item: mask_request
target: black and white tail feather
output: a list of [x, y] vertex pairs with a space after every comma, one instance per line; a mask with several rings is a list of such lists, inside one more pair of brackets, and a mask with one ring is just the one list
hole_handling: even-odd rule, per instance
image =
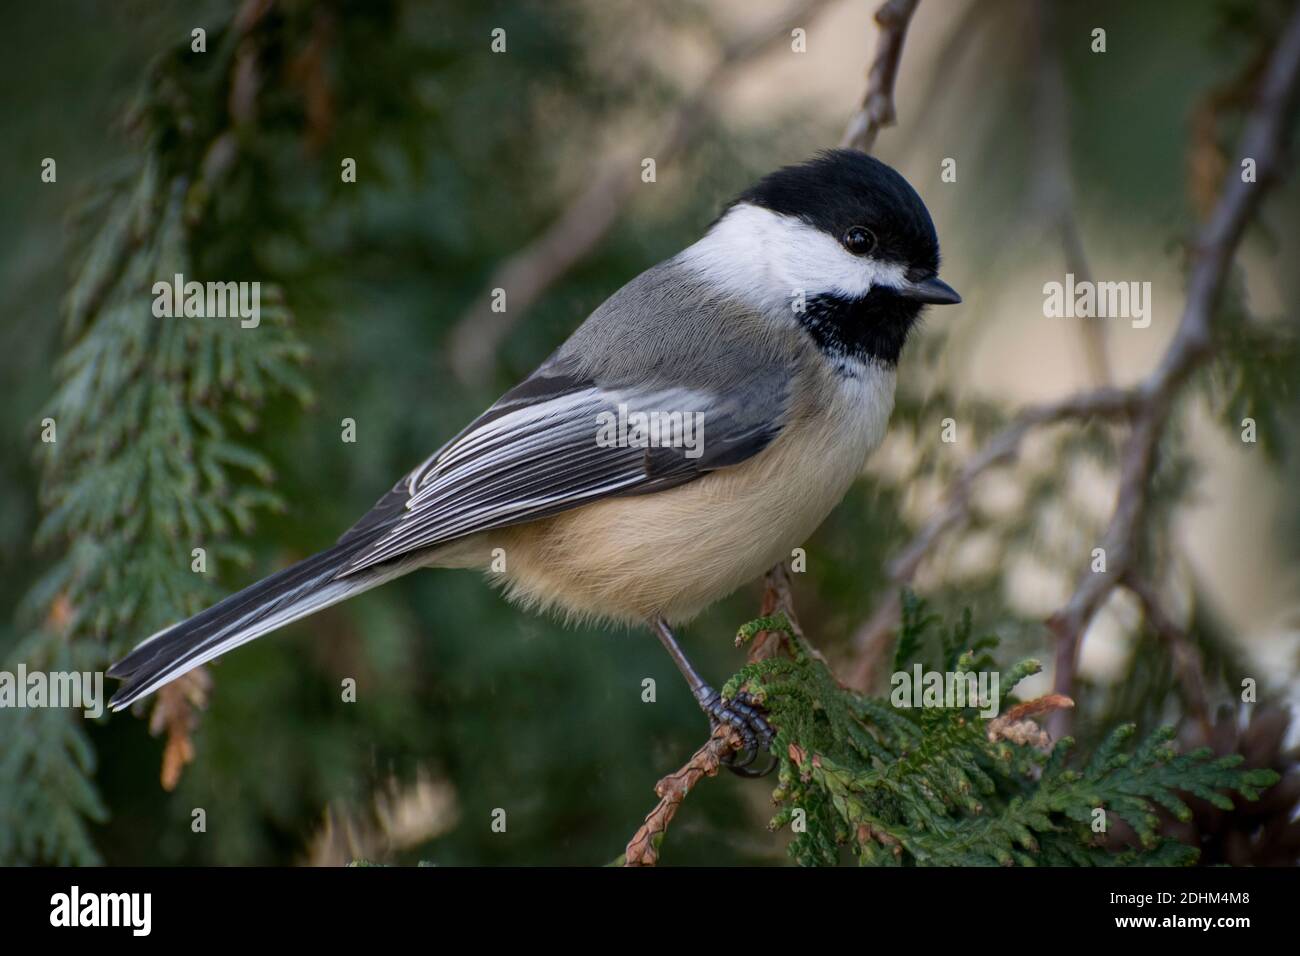
[[239, 646], [311, 614], [377, 586], [413, 568], [387, 567], [340, 579], [338, 574], [365, 548], [356, 542], [344, 542], [276, 573], [232, 595], [195, 616], [153, 634], [108, 670], [108, 676], [126, 680], [109, 702], [112, 710], [121, 710], [181, 675]]

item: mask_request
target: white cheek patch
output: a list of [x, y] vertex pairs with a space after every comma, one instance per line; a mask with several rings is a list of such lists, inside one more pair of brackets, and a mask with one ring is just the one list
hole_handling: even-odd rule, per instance
[[907, 285], [903, 266], [852, 255], [832, 236], [797, 219], [743, 202], [733, 207], [704, 237], [681, 253], [678, 259], [683, 265], [707, 276], [711, 281], [740, 296], [761, 301], [768, 305], [785, 304], [801, 293], [807, 297], [832, 293], [856, 299], [879, 285], [901, 288]]

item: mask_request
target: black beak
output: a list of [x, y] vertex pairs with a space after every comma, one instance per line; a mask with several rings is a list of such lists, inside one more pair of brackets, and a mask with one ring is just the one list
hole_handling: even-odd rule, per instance
[[900, 295], [922, 303], [943, 305], [948, 304], [959, 304], [962, 300], [960, 295], [951, 287], [935, 276], [914, 284], [900, 291]]

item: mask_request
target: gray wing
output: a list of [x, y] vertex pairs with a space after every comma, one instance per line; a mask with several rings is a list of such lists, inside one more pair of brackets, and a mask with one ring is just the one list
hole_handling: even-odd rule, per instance
[[[496, 404], [425, 463], [411, 472], [340, 540], [377, 535], [371, 546], [351, 561], [343, 575], [470, 534], [547, 516], [607, 497], [660, 491], [746, 459], [764, 449], [780, 430], [785, 402], [771, 406], [683, 388], [619, 389], [547, 374], [545, 367]], [[696, 448], [613, 444], [597, 438], [617, 433], [621, 405], [634, 422], [636, 412], [698, 415], [703, 427], [693, 435]], [[627, 432], [636, 441], [635, 426]]]
[[[620, 302], [617, 294], [554, 356], [399, 483], [340, 540], [371, 538], [371, 543], [341, 572], [342, 576], [470, 534], [544, 517], [604, 498], [663, 490], [752, 457], [773, 441], [785, 420], [792, 372], [789, 359], [774, 350], [748, 347], [744, 335], [734, 341], [716, 323], [736, 317], [719, 303], [698, 299], [710, 311], [697, 317], [702, 335], [681, 337], [675, 350], [648, 340], [621, 344], [600, 328]], [[611, 444], [601, 428], [619, 420], [620, 405], [628, 418], [637, 412], [699, 416], [702, 429], [696, 448]], [[596, 349], [622, 349], [602, 363], [592, 360]], [[596, 364], [615, 371], [611, 379], [591, 371]], [[727, 349], [724, 375], [714, 368]]]

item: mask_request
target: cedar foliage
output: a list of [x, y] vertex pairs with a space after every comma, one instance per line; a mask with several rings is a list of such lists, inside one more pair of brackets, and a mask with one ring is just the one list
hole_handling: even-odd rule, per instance
[[[258, 427], [260, 406], [287, 394], [306, 404], [311, 393], [298, 368], [307, 355], [276, 287], [262, 284], [260, 325], [244, 329], [237, 317], [154, 317], [154, 281], [246, 278], [234, 257], [202, 242], [216, 192], [237, 161], [232, 118], [210, 108], [209, 76], [185, 70], [185, 53], [160, 59], [134, 110], [135, 133], [145, 145], [137, 170], [108, 186], [94, 204], [99, 225], [86, 241], [64, 302], [64, 353], [57, 366], [58, 388], [49, 403], [57, 440], [43, 446], [43, 516], [35, 542], [63, 553], [26, 599], [31, 609], [51, 608], [44, 629], [34, 632], [19, 653], [32, 669], [101, 671], [137, 637], [196, 612], [220, 595], [210, 575], [192, 570], [200, 546], [207, 568], [249, 564], [250, 554], [230, 536], [250, 534], [258, 511], [283, 508], [268, 461], [246, 437]], [[51, 709], [24, 712], [0, 762], [0, 861], [42, 859], [62, 864], [97, 862], [84, 821], [103, 821], [106, 812], [91, 783], [96, 760], [78, 715]], [[217, 69], [230, 69], [238, 35], [227, 33]]]
[[[1085, 763], [1072, 762], [1074, 740], [1064, 737], [1046, 755], [1033, 745], [990, 732], [991, 720], [974, 707], [895, 707], [890, 700], [846, 690], [783, 616], [750, 622], [738, 634], [742, 642], [760, 631], [781, 631], [790, 653], [749, 664], [729, 682], [723, 694], [730, 696], [743, 686], [767, 707], [777, 732], [773, 749], [779, 761], [773, 828], [793, 826], [790, 856], [803, 865], [833, 865], [849, 850], [861, 865], [1165, 865], [1195, 863], [1197, 850], [1159, 833], [1158, 807], [1186, 822], [1192, 815], [1182, 795], [1194, 795], [1223, 810], [1234, 807], [1225, 790], [1254, 802], [1279, 776], [1270, 769], [1243, 769], [1241, 755], [1214, 758], [1208, 747], [1180, 755], [1172, 745], [1173, 727], [1162, 727], [1136, 743], [1134, 724], [1117, 726]], [[920, 663], [927, 672], [972, 674], [997, 667], [990, 653], [999, 644], [995, 636], [974, 637], [969, 613], [949, 629], [910, 592], [905, 597], [894, 668], [898, 673]], [[1015, 704], [1011, 689], [1040, 668], [1037, 661], [1025, 660], [1000, 673], [1000, 713]], [[1136, 831], [1138, 844], [1119, 853], [1103, 845], [1111, 814]]]

